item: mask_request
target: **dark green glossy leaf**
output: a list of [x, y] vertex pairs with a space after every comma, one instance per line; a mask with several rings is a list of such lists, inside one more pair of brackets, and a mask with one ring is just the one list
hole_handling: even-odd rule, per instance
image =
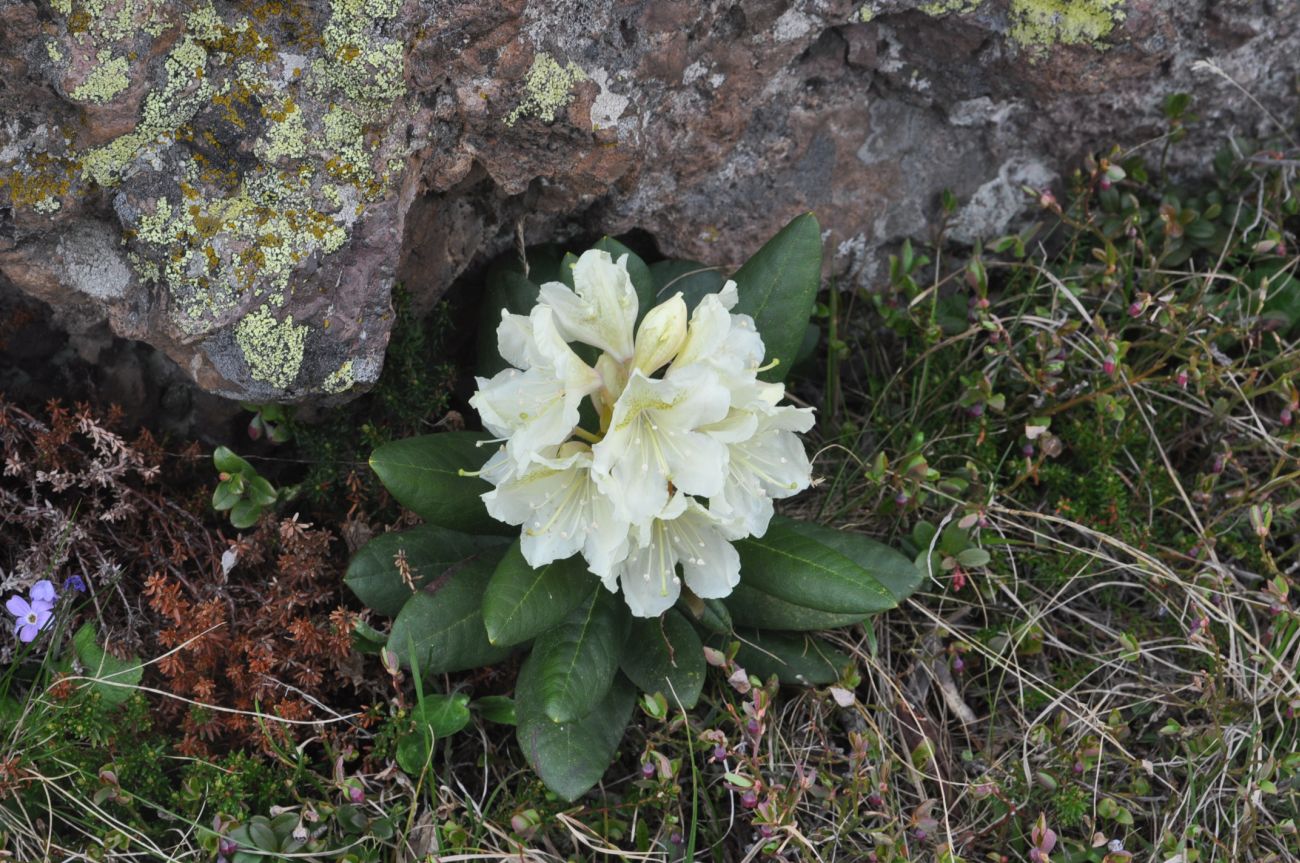
[[885, 565], [867, 569], [845, 554], [849, 545], [865, 560], [872, 560], [876, 550], [842, 538], [855, 536], [780, 517], [773, 518], [763, 538], [752, 537], [735, 543], [741, 558], [742, 580], [750, 587], [789, 603], [821, 611], [863, 616], [895, 607], [900, 600], [880, 578], [896, 579], [899, 562], [893, 558], [897, 553], [882, 546], [890, 555], [879, 555]]
[[253, 476], [248, 483], [248, 494], [251, 501], [261, 507], [273, 505], [277, 499], [277, 492], [270, 482], [259, 476]]
[[556, 724], [545, 712], [539, 685], [541, 676], [529, 667], [537, 661], [536, 655], [530, 655], [520, 672], [517, 687], [517, 739], [528, 762], [552, 791], [569, 801], [575, 800], [597, 783], [611, 762], [622, 739], [634, 706], [636, 688], [622, 676], [616, 677], [603, 698], [580, 720]]
[[778, 516], [773, 521], [777, 523], [798, 525], [803, 534], [816, 539], [847, 557], [860, 567], [876, 582], [883, 586], [894, 597], [895, 605], [900, 604], [919, 588], [925, 580], [925, 574], [906, 556], [897, 550], [860, 534], [834, 529], [808, 522], [799, 522]]
[[509, 366], [500, 355], [496, 335], [503, 310], [516, 314], [527, 315], [537, 301], [540, 283], [534, 279], [531, 267], [527, 276], [523, 273], [521, 264], [514, 251], [497, 258], [487, 272], [484, 293], [479, 303], [480, 317], [477, 343], [478, 355], [476, 372], [481, 376], [490, 377]]
[[474, 559], [455, 571], [444, 581], [435, 582], [436, 592], [421, 591], [412, 596], [397, 615], [389, 636], [388, 647], [396, 653], [402, 664], [409, 667], [413, 651], [421, 673], [427, 675], [470, 669], [501, 661], [510, 651], [489, 644], [483, 622], [481, 609], [483, 593], [496, 561], [487, 555]]
[[571, 722], [585, 716], [604, 697], [617, 671], [621, 649], [627, 634], [627, 607], [613, 594], [598, 585], [588, 589], [587, 598], [577, 606], [556, 626], [539, 637], [534, 644], [531, 656], [531, 672], [539, 677], [535, 686], [544, 714], [555, 722]]
[[513, 725], [517, 724], [515, 704], [513, 699], [505, 696], [486, 696], [471, 703], [470, 707], [489, 721], [500, 724]]
[[650, 265], [649, 269], [655, 285], [655, 302], [663, 302], [678, 292], [682, 293], [688, 310], [693, 310], [704, 296], [721, 290], [726, 280], [725, 276], [717, 269], [695, 261], [685, 260], [666, 260]]
[[418, 774], [429, 761], [434, 743], [463, 729], [471, 719], [468, 707], [469, 697], [462, 693], [448, 695], [435, 694], [424, 696], [412, 711], [411, 716], [415, 729], [398, 740], [396, 759], [400, 767], [409, 774]]
[[621, 662], [622, 671], [643, 691], [649, 693], [661, 692], [669, 699], [669, 703], [685, 709], [694, 707], [702, 690], [706, 669], [702, 644], [695, 630], [683, 615], [670, 609], [659, 619], [633, 619]]
[[813, 609], [785, 601], [755, 588], [742, 577], [742, 581], [725, 600], [733, 620], [739, 625], [770, 629], [797, 631], [813, 631], [831, 629], [854, 624], [864, 619], [865, 615], [852, 613], [840, 614]]
[[517, 529], [495, 521], [488, 514], [479, 496], [491, 490], [490, 484], [477, 477], [460, 475], [459, 471], [478, 471], [493, 453], [493, 444], [477, 445], [491, 438], [484, 432], [446, 432], [403, 439], [379, 446], [371, 455], [370, 465], [393, 497], [429, 523], [468, 533], [486, 533], [507, 534], [517, 533]]
[[570, 611], [587, 596], [596, 578], [588, 570], [584, 559], [579, 555], [535, 569], [526, 563], [517, 540], [501, 560], [493, 574], [484, 597], [483, 612], [489, 639], [493, 644], [507, 646], [521, 643], [537, 636], [560, 623]]
[[366, 544], [351, 561], [345, 576], [345, 583], [366, 606], [386, 616], [396, 616], [413, 592], [399, 572], [395, 562], [398, 553], [403, 552], [416, 589], [422, 588], [454, 567], [479, 556], [487, 556], [495, 563], [506, 548], [507, 540], [503, 537], [465, 534], [433, 525], [425, 525], [410, 530], [379, 535]]
[[741, 640], [741, 646], [735, 660], [748, 672], [764, 680], [775, 674], [781, 683], [803, 685], [825, 685], [838, 681], [841, 670], [853, 662], [849, 656], [831, 647], [822, 640], [803, 634], [762, 630], [738, 630], [737, 635]]
[[788, 374], [802, 342], [820, 283], [822, 260], [822, 244], [818, 222], [810, 212], [793, 220], [753, 255], [733, 276], [738, 285], [739, 301], [733, 313], [752, 315], [766, 347], [766, 361], [778, 360], [778, 364], [760, 376], [767, 381], [781, 381]]
[[606, 236], [596, 243], [593, 248], [607, 252], [616, 263], [622, 255], [627, 255], [627, 271], [637, 294], [639, 311], [637, 321], [655, 304], [655, 285], [650, 270], [642, 258], [622, 243], [610, 237]]

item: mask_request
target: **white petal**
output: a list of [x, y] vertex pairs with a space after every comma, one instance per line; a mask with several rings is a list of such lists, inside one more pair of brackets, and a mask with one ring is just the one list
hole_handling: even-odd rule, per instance
[[578, 423], [581, 394], [567, 392], [563, 382], [555, 378], [550, 370], [535, 367], [523, 372], [511, 369], [498, 374], [489, 381], [480, 380], [480, 389], [469, 402], [478, 412], [485, 426], [496, 435], [508, 438], [506, 450], [522, 471], [531, 460], [532, 455], [566, 440]]
[[707, 496], [719, 493], [724, 482], [727, 457], [725, 444], [696, 429], [725, 417], [730, 396], [713, 375], [701, 372], [683, 376], [676, 381], [650, 379], [634, 371], [614, 408], [610, 427], [604, 439], [594, 447], [594, 470], [604, 491], [614, 497], [626, 519], [637, 524], [654, 515], [668, 501], [668, 481], [686, 493]]
[[656, 617], [673, 606], [680, 594], [680, 581], [676, 573], [676, 553], [659, 521], [649, 530], [646, 543], [632, 550], [624, 561], [618, 566], [619, 583], [632, 614], [639, 617]]
[[681, 516], [664, 524], [678, 555], [686, 584], [698, 596], [705, 598], [721, 598], [729, 595], [740, 579], [740, 563], [738, 553], [721, 531], [718, 520], [696, 502], [691, 501]]
[[497, 329], [498, 352], [511, 366], [523, 370], [537, 364], [539, 357], [530, 318], [524, 315], [511, 314], [506, 309], [502, 309], [500, 323]]
[[626, 254], [616, 263], [606, 251], [589, 250], [580, 257], [573, 269], [575, 290], [571, 290], [560, 282], [542, 284], [540, 294], [542, 303], [554, 310], [558, 329], [565, 340], [576, 340], [609, 352], [622, 363], [633, 355], [633, 328], [638, 310], [638, 300], [626, 267]]

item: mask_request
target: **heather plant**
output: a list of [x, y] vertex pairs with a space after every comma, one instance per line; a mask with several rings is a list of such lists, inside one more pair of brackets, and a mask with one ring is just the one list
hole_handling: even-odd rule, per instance
[[900, 554], [862, 536], [776, 516], [773, 502], [808, 487], [812, 469], [797, 433], [812, 427], [811, 410], [783, 405], [783, 379], [802, 345], [820, 277], [821, 237], [811, 214], [794, 220], [727, 281], [691, 262], [665, 262], [653, 268], [612, 239], [580, 255], [498, 265], [489, 280], [488, 307], [498, 358], [489, 354], [471, 401], [489, 433], [451, 432], [399, 441], [376, 450], [370, 463], [392, 494], [427, 522], [414, 530], [381, 536], [362, 549], [349, 569], [348, 583], [365, 604], [395, 620], [380, 642], [397, 661], [426, 673], [443, 673], [501, 662], [516, 648], [532, 645], [514, 690], [517, 737], [530, 763], [552, 790], [572, 800], [597, 782], [619, 747], [638, 689], [679, 709], [694, 706], [705, 680], [705, 641], [724, 643], [738, 630], [770, 671], [789, 682], [820, 683], [837, 678], [846, 659], [803, 633], [852, 623], [898, 604], [920, 582], [917, 570]]

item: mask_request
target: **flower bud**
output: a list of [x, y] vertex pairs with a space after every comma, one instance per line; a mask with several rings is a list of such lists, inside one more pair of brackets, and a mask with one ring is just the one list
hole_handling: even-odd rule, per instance
[[642, 321], [636, 335], [633, 361], [634, 367], [649, 376], [669, 362], [677, 355], [685, 341], [687, 332], [687, 308], [680, 292], [673, 297], [650, 310]]

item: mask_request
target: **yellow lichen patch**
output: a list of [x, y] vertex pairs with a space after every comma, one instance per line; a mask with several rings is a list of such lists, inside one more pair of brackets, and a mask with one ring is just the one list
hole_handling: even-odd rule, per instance
[[97, 54], [99, 63], [90, 73], [83, 82], [70, 93], [73, 99], [84, 102], [104, 103], [110, 101], [129, 86], [128, 65], [126, 58], [112, 56], [111, 51], [103, 50]]
[[933, 16], [952, 14], [961, 14], [973, 11], [981, 4], [982, 0], [935, 0], [920, 7], [921, 11]]
[[68, 193], [73, 166], [65, 159], [38, 152], [30, 155], [23, 171], [14, 171], [7, 175], [0, 175], [0, 190], [7, 190], [10, 203], [16, 208], [28, 207], [42, 213], [53, 212], [61, 207], [60, 199]]
[[1008, 34], [1012, 40], [1032, 53], [1041, 54], [1054, 45], [1088, 45], [1101, 49], [1106, 48], [1104, 40], [1125, 17], [1124, 0], [1011, 0], [1012, 26]]
[[355, 382], [352, 360], [347, 360], [337, 369], [325, 378], [321, 386], [327, 393], [334, 394], [345, 391], [352, 386]]
[[573, 97], [572, 88], [579, 82], [587, 79], [587, 74], [572, 61], [563, 67], [549, 54], [543, 52], [536, 55], [525, 82], [525, 97], [505, 119], [507, 126], [513, 126], [521, 116], [532, 116], [548, 123], [555, 121], [557, 111], [567, 106]]
[[283, 390], [293, 383], [301, 367], [308, 328], [304, 325], [296, 325], [290, 317], [278, 322], [267, 306], [263, 305], [246, 316], [235, 327], [235, 339], [242, 352], [252, 378]]

